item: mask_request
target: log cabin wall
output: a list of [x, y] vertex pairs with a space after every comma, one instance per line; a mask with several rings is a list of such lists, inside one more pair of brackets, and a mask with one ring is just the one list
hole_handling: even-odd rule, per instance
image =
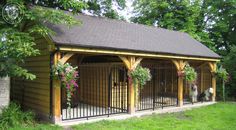
[[22, 66], [22, 67], [27, 69], [30, 72], [36, 75], [36, 79], [31, 81], [32, 80], [26, 80], [18, 78], [12, 78], [11, 83], [11, 99], [21, 104], [22, 108], [26, 110], [32, 110], [41, 117], [44, 118], [48, 119], [48, 118], [50, 114], [50, 56], [49, 47], [50, 47], [45, 39], [40, 38], [36, 39], [36, 44], [35, 48], [40, 49], [40, 55], [35, 56], [27, 58], [25, 62]]

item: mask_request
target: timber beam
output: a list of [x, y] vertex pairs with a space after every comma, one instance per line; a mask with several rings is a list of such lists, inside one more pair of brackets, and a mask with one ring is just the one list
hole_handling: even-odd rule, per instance
[[59, 58], [59, 63], [60, 61], [63, 65], [64, 64], [75, 54], [73, 53], [68, 53], [65, 55], [60, 59]]
[[101, 49], [95, 49], [81, 48], [69, 47], [65, 47], [61, 46], [63, 47], [59, 47], [59, 50], [63, 52], [78, 52], [90, 54], [101, 54], [118, 55], [122, 55], [123, 57], [128, 56], [140, 57], [155, 58], [161, 58], [170, 59], [174, 59], [179, 60], [177, 59], [192, 60], [209, 61], [220, 61], [220, 59], [216, 58], [208, 58], [198, 57], [184, 56], [168, 55], [161, 54], [149, 53], [132, 52], [122, 51], [107, 50]]

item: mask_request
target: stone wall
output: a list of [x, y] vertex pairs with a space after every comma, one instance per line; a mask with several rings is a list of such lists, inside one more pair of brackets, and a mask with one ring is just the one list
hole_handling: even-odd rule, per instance
[[8, 77], [4, 77], [6, 78], [0, 78], [0, 111], [1, 113], [1, 108], [8, 105], [9, 104], [10, 96], [10, 78]]

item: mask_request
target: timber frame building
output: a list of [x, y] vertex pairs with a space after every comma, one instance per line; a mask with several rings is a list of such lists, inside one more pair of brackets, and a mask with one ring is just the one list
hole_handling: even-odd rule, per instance
[[[28, 58], [23, 66], [33, 73], [37, 76], [36, 80], [31, 81], [19, 79], [12, 79], [11, 98], [19, 102], [24, 109], [29, 109], [34, 110], [37, 114], [45, 119], [48, 119], [56, 123], [66, 120], [79, 119], [101, 116], [108, 116], [121, 113], [134, 114], [135, 112], [150, 109], [165, 109], [165, 107], [172, 106], [180, 107], [188, 103], [189, 86], [183, 77], [177, 75], [178, 72], [182, 71], [184, 67], [187, 63], [196, 69], [198, 76], [197, 81], [198, 93], [201, 93], [208, 88], [212, 87], [214, 91], [212, 98], [214, 102], [216, 95], [216, 80], [215, 75], [216, 67], [216, 63], [221, 57], [199, 42], [192, 38], [186, 33], [137, 24], [133, 24], [121, 21], [83, 15], [74, 16], [82, 22], [82, 24], [69, 28], [62, 25], [47, 25], [56, 32], [56, 35], [52, 35], [47, 38], [38, 37], [36, 47], [41, 51], [40, 55]], [[72, 98], [72, 108], [67, 110], [65, 90], [60, 87], [60, 81], [54, 79], [52, 75], [52, 66], [60, 61], [63, 63], [70, 63], [74, 66], [78, 66], [79, 76], [78, 82], [79, 86]], [[128, 80], [128, 73], [135, 68], [139, 64], [150, 69], [152, 76], [152, 80], [147, 83], [143, 89], [137, 89], [137, 94], [135, 98], [134, 84]]]

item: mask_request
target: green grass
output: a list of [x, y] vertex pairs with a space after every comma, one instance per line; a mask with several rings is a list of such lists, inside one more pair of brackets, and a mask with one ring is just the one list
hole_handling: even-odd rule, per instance
[[35, 124], [31, 126], [20, 126], [7, 129], [9, 130], [63, 130], [63, 128], [59, 126], [51, 124]]
[[[67, 130], [125, 130], [236, 130], [236, 103], [218, 103], [213, 105], [199, 108], [183, 112], [168, 114], [157, 114], [149, 116], [146, 116], [138, 118], [133, 118], [125, 120], [113, 121], [101, 121], [96, 123], [82, 124], [72, 126]], [[8, 130], [63, 130], [62, 127], [50, 124], [45, 124], [41, 123], [41, 124], [36, 123], [36, 124], [11, 128]]]
[[125, 120], [119, 121], [103, 121], [95, 123], [86, 124], [82, 124], [74, 126], [72, 126], [73, 129], [78, 130], [236, 130], [236, 103], [218, 103], [213, 105], [205, 107], [195, 109], [183, 112], [176, 113], [170, 114], [162, 114], [156, 115], [146, 116], [139, 118], [133, 118]]

